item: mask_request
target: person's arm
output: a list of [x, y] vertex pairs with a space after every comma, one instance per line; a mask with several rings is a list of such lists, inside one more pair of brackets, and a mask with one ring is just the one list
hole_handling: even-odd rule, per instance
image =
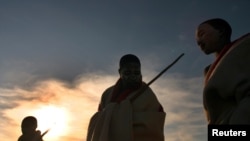
[[33, 135], [32, 141], [43, 141], [42, 137], [41, 132], [42, 131], [38, 130], [34, 132], [34, 137]]
[[107, 103], [107, 99], [109, 92], [110, 94], [111, 88], [107, 88], [103, 93], [101, 97], [100, 103], [99, 103], [98, 107], [98, 111], [102, 111], [105, 107]]

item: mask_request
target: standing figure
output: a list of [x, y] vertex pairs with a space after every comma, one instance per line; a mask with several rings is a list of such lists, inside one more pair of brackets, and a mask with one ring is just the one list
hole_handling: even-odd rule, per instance
[[232, 31], [231, 27], [228, 22], [223, 19], [216, 18], [214, 19], [210, 19], [203, 22], [197, 27], [196, 34], [196, 40], [198, 45], [205, 54], [215, 54], [215, 60], [212, 64], [205, 68], [204, 75], [205, 73], [205, 81], [203, 93], [203, 101], [207, 119], [209, 124], [225, 124], [229, 125], [234, 124], [250, 124], [250, 35], [249, 33], [231, 42], [231, 37]]
[[37, 119], [35, 117], [31, 116], [29, 116], [25, 117], [22, 121], [21, 126], [22, 135], [18, 138], [18, 141], [43, 141], [41, 133], [39, 130], [36, 130], [37, 126]]
[[89, 124], [88, 132], [87, 137], [87, 141], [164, 141], [164, 133], [165, 113], [160, 103], [151, 88], [147, 86], [145, 82], [142, 81], [141, 66], [140, 61], [138, 57], [132, 54], [128, 54], [123, 56], [120, 60], [118, 72], [119, 72], [120, 77], [116, 83], [112, 86], [106, 89], [102, 95], [98, 110], [92, 117]]

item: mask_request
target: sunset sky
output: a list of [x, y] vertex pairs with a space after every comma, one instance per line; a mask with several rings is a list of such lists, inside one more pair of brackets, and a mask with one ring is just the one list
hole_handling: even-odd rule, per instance
[[44, 141], [84, 141], [86, 136], [88, 123], [91, 116], [96, 112], [102, 92], [118, 80], [118, 64], [120, 57], [128, 53], [136, 54], [141, 60], [143, 79], [147, 83], [163, 69], [181, 54], [186, 54], [174, 66], [155, 82], [151, 86], [157, 97], [162, 104], [167, 115], [164, 128], [166, 141], [207, 141], [207, 128], [202, 106], [203, 68], [213, 61], [214, 55], [207, 56], [203, 54], [197, 46], [194, 36], [196, 26], [202, 21], [212, 18], [223, 18], [231, 24], [233, 31], [232, 36], [233, 40], [249, 32], [250, 28], [249, 8], [250, 0], [212, 0], [208, 1], [194, 0], [177, 0], [173, 1], [167, 0], [95, 0], [91, 1], [83, 0], [0, 0], [0, 138], [4, 141], [16, 141], [21, 134], [20, 124], [24, 116], [33, 115], [38, 119], [38, 130], [45, 131], [50, 130], [44, 137]]

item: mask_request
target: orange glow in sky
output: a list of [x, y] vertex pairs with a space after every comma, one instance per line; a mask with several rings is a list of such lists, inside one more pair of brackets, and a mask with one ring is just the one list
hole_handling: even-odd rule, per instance
[[[14, 101], [15, 107], [7, 109], [3, 112], [3, 116], [7, 117], [5, 122], [0, 121], [0, 126], [5, 128], [0, 129], [5, 132], [0, 134], [0, 138], [8, 139], [5, 141], [17, 140], [21, 134], [21, 122], [25, 116], [35, 116], [38, 122], [38, 126], [37, 130], [40, 130], [43, 134], [46, 130], [50, 129], [48, 133], [43, 137], [44, 141], [85, 141], [90, 118], [94, 115], [97, 110], [100, 99], [103, 91], [117, 81], [117, 76], [103, 76], [91, 75], [88, 77], [81, 77], [72, 88], [65, 83], [57, 80], [47, 80], [36, 85], [33, 89], [27, 90], [17, 88], [12, 90], [7, 90], [1, 91], [3, 95], [15, 97], [22, 97]], [[193, 116], [193, 114], [184, 108], [189, 107], [199, 109], [201, 105], [199, 103], [187, 102], [178, 103], [175, 101], [185, 101], [189, 95], [193, 94], [186, 91], [179, 90], [176, 84], [183, 82], [182, 80], [178, 81], [175, 77], [168, 79], [159, 79], [164, 81], [155, 83], [152, 87], [158, 95], [157, 95], [168, 115], [165, 122], [170, 126], [179, 123], [181, 124], [175, 128], [166, 128], [168, 135], [165, 137], [170, 141], [176, 140], [177, 136], [179, 140], [185, 139], [192, 140], [194, 138], [188, 133], [185, 132], [190, 129], [190, 126], [183, 126], [182, 122], [192, 115], [191, 121], [199, 120], [203, 116], [197, 115]], [[198, 81], [193, 79], [181, 85], [193, 84], [197, 85]], [[185, 109], [180, 112], [176, 112], [176, 109]], [[192, 131], [201, 127], [192, 127]], [[174, 131], [178, 128], [178, 132]]]
[[47, 80], [37, 85], [31, 90], [25, 90], [17, 88], [13, 90], [7, 91], [6, 95], [19, 95], [26, 99], [16, 101], [17, 106], [13, 109], [9, 109], [4, 112], [6, 117], [9, 117], [13, 122], [13, 126], [7, 126], [7, 131], [12, 131], [13, 135], [10, 136], [6, 135], [2, 135], [3, 138], [7, 137], [11, 140], [16, 140], [21, 134], [21, 122], [25, 116], [33, 116], [37, 118], [38, 125], [37, 130], [40, 130], [42, 134], [49, 129], [49, 131], [43, 138], [44, 140], [63, 141], [74, 141], [85, 140], [88, 124], [91, 117], [97, 110], [98, 105], [102, 92], [117, 79], [112, 76], [108, 76], [103, 79], [91, 80], [86, 81], [86, 78], [82, 80], [72, 88], [66, 86], [66, 84], [60, 81], [54, 80]]
[[39, 121], [38, 125], [38, 129], [43, 133], [47, 130], [49, 130], [49, 132], [44, 136], [47, 138], [55, 138], [61, 136], [66, 133], [67, 133], [68, 128], [69, 117], [68, 113], [65, 109], [52, 105], [48, 105], [50, 106], [44, 106], [34, 111], [33, 114], [37, 119]]

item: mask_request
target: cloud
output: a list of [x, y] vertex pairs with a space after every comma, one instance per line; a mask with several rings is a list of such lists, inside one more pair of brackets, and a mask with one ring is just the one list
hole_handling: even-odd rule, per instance
[[[67, 82], [55, 79], [48, 79], [39, 81], [30, 89], [22, 89], [21, 87], [9, 88], [1, 88], [0, 91], [1, 102], [0, 100], [1, 119], [0, 130], [0, 137], [9, 140], [16, 140], [20, 134], [20, 123], [23, 117], [32, 114], [40, 108], [44, 106], [54, 106], [62, 108], [68, 113], [67, 132], [57, 138], [53, 138], [54, 141], [68, 141], [69, 138], [76, 141], [84, 139], [86, 136], [88, 123], [91, 116], [96, 112], [102, 92], [108, 87], [114, 84], [118, 80], [117, 75], [112, 74], [108, 75], [104, 73], [89, 73], [87, 74], [83, 74], [78, 76], [73, 83], [69, 85]], [[205, 121], [202, 109], [201, 90], [202, 78], [186, 78], [179, 74], [168, 74], [161, 77], [151, 85], [159, 100], [162, 104], [167, 114], [165, 125], [165, 135], [166, 141], [177, 141], [192, 140], [194, 141], [204, 139], [206, 135]], [[152, 70], [146, 70], [145, 73], [144, 80], [147, 82], [155, 76], [156, 72]], [[45, 136], [45, 139], [52, 139], [48, 137]], [[50, 117], [54, 115], [46, 115]], [[38, 122], [42, 120], [39, 118]]]
[[190, 140], [194, 141], [199, 140], [203, 140], [206, 136], [206, 124], [202, 106], [202, 86], [199, 84], [202, 84], [202, 78], [186, 78], [179, 74], [171, 74], [164, 76], [157, 81], [151, 86], [154, 90], [162, 104], [167, 114], [165, 124], [165, 129], [166, 141], [179, 141]]
[[186, 37], [185, 33], [181, 33], [178, 35], [178, 39], [181, 41], [186, 41], [187, 39], [187, 35]]
[[[16, 140], [20, 134], [20, 122], [25, 116], [37, 114], [38, 110], [45, 106], [54, 106], [65, 110], [68, 116], [68, 120], [66, 124], [67, 130], [61, 135], [56, 138], [52, 138], [49, 133], [45, 137], [46, 140], [63, 141], [73, 140], [78, 141], [84, 139], [86, 136], [88, 123], [91, 116], [96, 112], [102, 92], [108, 87], [112, 85], [117, 81], [118, 77], [117, 71], [108, 71], [104, 72], [100, 71], [85, 72], [73, 78], [73, 81], [67, 81], [67, 79], [63, 79], [65, 74], [70, 74], [72, 71], [65, 69], [62, 74], [60, 69], [49, 69], [55, 72], [45, 73], [46, 66], [41, 66], [41, 64], [23, 60], [12, 59], [8, 61], [2, 61], [3, 68], [0, 73], [2, 80], [0, 83], [0, 120], [5, 122], [0, 122], [0, 138], [4, 138], [7, 140]], [[181, 59], [177, 64], [151, 85], [159, 100], [162, 104], [167, 114], [166, 119], [165, 131], [166, 141], [180, 141], [189, 139], [194, 141], [206, 138], [206, 125], [202, 109], [202, 89], [202, 78], [198, 78], [194, 77], [188, 78], [178, 73], [171, 73], [176, 71], [183, 61]], [[160, 72], [159, 68], [163, 68], [163, 64], [170, 64], [176, 57], [174, 53], [167, 55], [167, 59], [163, 59], [153, 52], [146, 54], [137, 54], [141, 58], [143, 78], [147, 83]], [[113, 65], [106, 68], [108, 70], [115, 70], [117, 62], [111, 61]], [[38, 121], [43, 122], [41, 118], [38, 118]], [[6, 86], [4, 82], [10, 82]], [[113, 58], [119, 59], [118, 55]], [[167, 62], [163, 60], [171, 60]], [[48, 113], [48, 116], [53, 116]], [[75, 70], [77, 67], [73, 67]]]
[[[1, 105], [0, 104], [1, 114], [1, 121], [5, 121], [0, 123], [1, 129], [0, 127], [1, 132], [0, 137], [9, 140], [16, 140], [19, 135], [21, 134], [20, 129], [20, 123], [23, 118], [28, 115], [33, 115], [36, 111], [42, 107], [47, 106], [54, 106], [64, 108], [67, 112], [69, 116], [68, 131], [65, 138], [78, 138], [79, 141], [84, 137], [89, 119], [92, 114], [96, 111], [102, 91], [107, 87], [114, 81], [112, 76], [93, 76], [94, 77], [82, 78], [82, 77], [77, 80], [74, 87], [70, 87], [64, 82], [60, 80], [52, 79], [44, 80], [38, 83], [31, 89], [14, 88], [12, 89], [5, 88], [0, 89]], [[42, 120], [38, 118], [38, 122]], [[46, 115], [49, 116], [56, 116], [54, 115]]]

